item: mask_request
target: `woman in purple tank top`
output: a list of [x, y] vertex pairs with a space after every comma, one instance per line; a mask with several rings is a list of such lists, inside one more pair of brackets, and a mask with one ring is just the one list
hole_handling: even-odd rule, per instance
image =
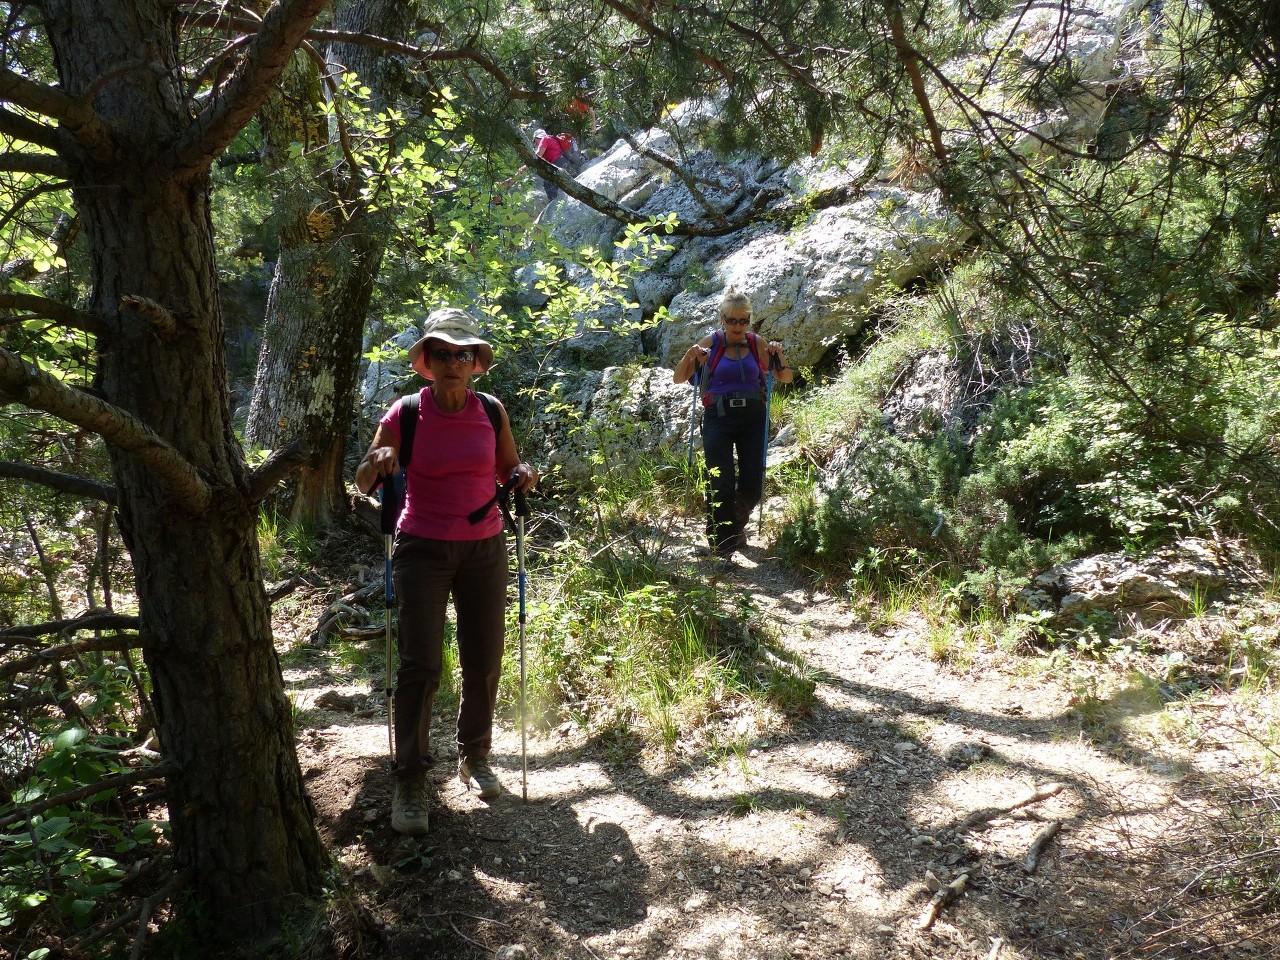
[[698, 374], [703, 390], [702, 438], [709, 477], [707, 533], [710, 553], [720, 558], [722, 568], [732, 568], [732, 555], [745, 545], [747, 524], [751, 513], [763, 496], [765, 441], [765, 374], [772, 357], [777, 359], [777, 379], [790, 384], [795, 373], [784, 364], [780, 341], [763, 342], [749, 329], [752, 313], [750, 299], [730, 286], [718, 307], [722, 328], [692, 344], [675, 367], [673, 381], [677, 384], [686, 383]]

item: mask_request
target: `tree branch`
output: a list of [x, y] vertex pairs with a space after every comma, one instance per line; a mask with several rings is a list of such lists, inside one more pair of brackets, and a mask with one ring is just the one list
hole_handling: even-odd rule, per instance
[[46, 810], [92, 796], [98, 793], [132, 785], [138, 783], [163, 779], [172, 772], [168, 764], [163, 763], [158, 765], [138, 768], [88, 784], [83, 785], [65, 793], [46, 797], [13, 811], [0, 819], [0, 828], [24, 821]]
[[117, 503], [117, 491], [114, 486], [86, 478], [63, 473], [12, 461], [0, 461], [0, 478], [16, 479], [39, 484], [63, 492], [105, 502], [113, 505]]
[[157, 335], [163, 340], [171, 340], [177, 335], [177, 322], [169, 310], [154, 300], [137, 295], [124, 295], [119, 300], [118, 305], [121, 310], [132, 310], [151, 324]]
[[[36, 114], [58, 121], [58, 129], [65, 131], [93, 155], [102, 157], [112, 149], [110, 130], [91, 106], [92, 88], [86, 97], [73, 97], [60, 89], [32, 81], [22, 75], [6, 69], [0, 69], [0, 101], [12, 103]], [[37, 131], [49, 130], [44, 125], [30, 121], [26, 122]], [[54, 146], [46, 142], [43, 138], [30, 141], [43, 145]]]
[[84, 110], [79, 101], [58, 88], [35, 82], [11, 70], [0, 68], [0, 101], [8, 102], [50, 119], [70, 123], [82, 122], [86, 119]]
[[[625, 142], [637, 153], [652, 160], [670, 171], [683, 182], [691, 194], [716, 223], [724, 223], [724, 213], [716, 208], [701, 190], [696, 179], [674, 158], [638, 143], [630, 133], [622, 130], [621, 135]], [[745, 194], [745, 185], [740, 184], [735, 203]], [[720, 189], [725, 189], [719, 184], [711, 184]]]
[[[649, 222], [649, 217], [626, 207], [583, 185], [556, 166], [538, 157], [534, 151], [525, 141], [519, 130], [512, 128], [508, 140], [526, 165], [536, 171], [538, 176], [557, 185], [562, 191], [601, 213], [622, 223], [642, 225]], [[762, 213], [769, 202], [783, 195], [780, 190], [761, 189], [742, 212], [732, 219], [717, 219], [678, 224], [669, 231], [672, 235], [692, 237], [718, 237], [741, 230], [752, 222]]]
[[614, 10], [629, 21], [651, 35], [662, 39], [677, 49], [690, 55], [699, 63], [715, 71], [726, 81], [732, 82], [735, 78], [735, 72], [725, 64], [689, 44], [680, 37], [661, 27], [639, 11], [618, 0], [603, 0], [604, 4]]
[[117, 630], [138, 629], [140, 623], [139, 616], [93, 611], [74, 618], [11, 627], [0, 631], [0, 640], [28, 640], [55, 634], [69, 634], [87, 630], [101, 630], [110, 629]]
[[24, 116], [0, 107], [0, 133], [20, 141], [57, 151], [63, 144], [57, 128], [36, 122]]
[[235, 72], [178, 140], [170, 157], [171, 170], [179, 176], [190, 176], [208, 168], [213, 160], [251, 119], [266, 99], [313, 21], [328, 0], [279, 0], [267, 13]]
[[[64, 326], [97, 336], [102, 335], [105, 331], [105, 326], [100, 316], [78, 310], [48, 298], [32, 294], [0, 293], [0, 310], [22, 310], [29, 316], [46, 318]], [[0, 326], [6, 325], [9, 321], [0, 317]]]
[[67, 386], [45, 372], [28, 367], [10, 351], [0, 347], [0, 399], [41, 410], [100, 434], [107, 442], [132, 455], [162, 478], [175, 498], [196, 515], [208, 510], [214, 491], [182, 454], [135, 416], [87, 393]]
[[51, 647], [43, 648], [26, 656], [9, 660], [0, 665], [0, 680], [8, 680], [22, 673], [45, 664], [64, 661], [75, 657], [84, 652], [101, 651], [122, 651], [141, 648], [143, 644], [142, 638], [136, 634], [114, 634], [110, 636], [95, 636]]
[[275, 451], [260, 465], [249, 474], [247, 500], [250, 505], [255, 505], [263, 500], [272, 490], [279, 481], [306, 463], [311, 458], [311, 451], [303, 438], [298, 438], [287, 445]]
[[19, 151], [11, 151], [0, 156], [0, 171], [35, 174], [66, 179], [71, 177], [71, 167], [53, 153], [35, 153]]
[[926, 122], [935, 156], [939, 164], [945, 166], [948, 159], [946, 148], [925, 87], [919, 64], [918, 54], [908, 41], [903, 23], [901, 9], [897, 0], [890, 0], [888, 13], [893, 42], [910, 80], [914, 96]]
[[[513, 99], [528, 101], [543, 99], [544, 95], [536, 91], [524, 89], [489, 56], [476, 48], [468, 46], [443, 49], [428, 49], [412, 44], [377, 35], [328, 29], [312, 28], [305, 33], [306, 40], [366, 46], [425, 62], [471, 61], [496, 80]], [[203, 14], [191, 20], [212, 28], [231, 28], [255, 31], [259, 28], [257, 22], [249, 18], [223, 16], [219, 14]]]

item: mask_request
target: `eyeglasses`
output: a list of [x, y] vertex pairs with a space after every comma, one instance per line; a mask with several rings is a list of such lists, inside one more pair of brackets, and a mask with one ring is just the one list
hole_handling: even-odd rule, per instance
[[441, 363], [447, 363], [451, 360], [456, 360], [462, 364], [467, 364], [472, 362], [476, 357], [476, 352], [471, 349], [462, 349], [455, 351], [443, 348], [438, 348], [430, 352], [432, 358]]
[[726, 316], [721, 318], [725, 324], [732, 325], [745, 325], [750, 323], [750, 317], [732, 317]]

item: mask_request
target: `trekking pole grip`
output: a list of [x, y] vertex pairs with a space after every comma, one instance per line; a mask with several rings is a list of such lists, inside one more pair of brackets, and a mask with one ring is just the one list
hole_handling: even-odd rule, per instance
[[524, 493], [519, 486], [520, 475], [518, 471], [514, 471], [507, 485], [512, 490], [514, 495], [515, 511], [515, 516], [526, 518], [530, 515], [526, 497]]

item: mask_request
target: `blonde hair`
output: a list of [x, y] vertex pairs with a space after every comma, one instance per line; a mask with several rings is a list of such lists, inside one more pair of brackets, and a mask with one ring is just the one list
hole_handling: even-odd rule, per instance
[[730, 287], [724, 294], [720, 301], [720, 316], [723, 317], [725, 310], [734, 307], [741, 307], [747, 311], [747, 319], [750, 320], [754, 312], [751, 308], [751, 298], [744, 293], [739, 293], [737, 287]]

